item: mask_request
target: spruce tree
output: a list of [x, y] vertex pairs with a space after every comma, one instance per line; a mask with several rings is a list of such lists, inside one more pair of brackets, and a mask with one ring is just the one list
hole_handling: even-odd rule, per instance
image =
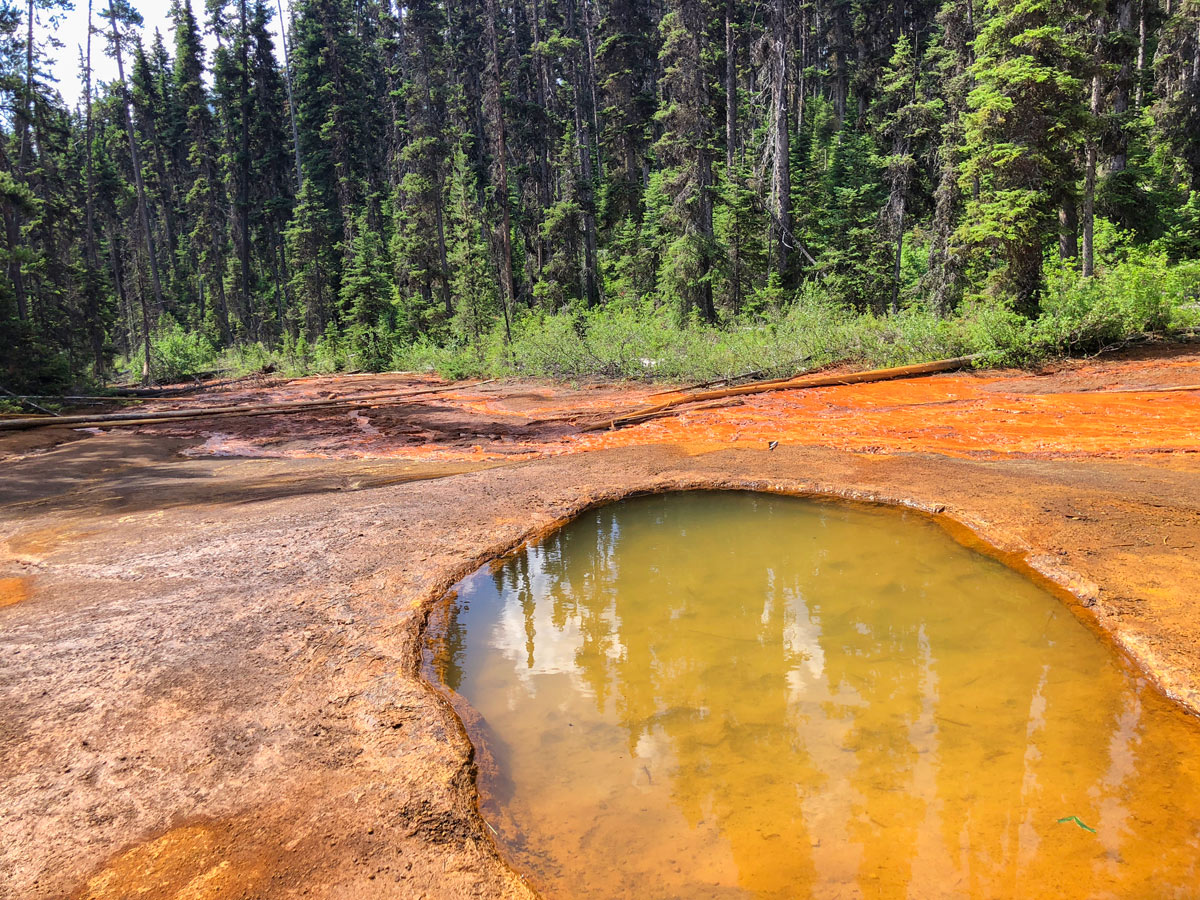
[[882, 214], [883, 231], [895, 245], [889, 302], [890, 311], [895, 314], [899, 307], [900, 275], [905, 231], [913, 214], [913, 205], [928, 188], [927, 184], [921, 184], [923, 171], [928, 168], [923, 163], [931, 158], [931, 141], [938, 125], [943, 104], [939, 99], [931, 98], [931, 86], [920, 72], [919, 57], [907, 35], [901, 35], [897, 41], [888, 67], [881, 77], [874, 112], [882, 143], [889, 152], [884, 161], [889, 198]]
[[609, 0], [600, 4], [600, 34], [596, 49], [596, 77], [600, 101], [601, 141], [608, 166], [608, 177], [603, 187], [601, 204], [604, 224], [611, 227], [616, 222], [638, 215], [655, 106], [655, 70], [658, 30], [653, 17], [653, 6], [634, 0]]
[[1089, 57], [1081, 35], [1086, 11], [1073, 0], [989, 0], [988, 16], [975, 42], [976, 59], [972, 70], [976, 85], [969, 97], [969, 111], [964, 118], [965, 138], [971, 153], [963, 165], [960, 183], [973, 194], [959, 230], [960, 240], [981, 251], [997, 253], [1003, 264], [987, 278], [999, 295], [1011, 297], [1020, 313], [1035, 315], [1042, 286], [1042, 260], [1046, 236], [1054, 233], [1062, 186], [1075, 184], [1078, 178], [1077, 151], [1086, 113], [1082, 100]]
[[1195, 0], [1177, 0], [1167, 21], [1163, 24], [1154, 61], [1155, 89], [1159, 98], [1155, 106], [1155, 134], [1165, 151], [1166, 169], [1176, 169], [1171, 174], [1191, 191], [1200, 192], [1200, 114], [1200, 3]]
[[[445, 139], [446, 113], [445, 51], [443, 39], [445, 20], [436, 0], [420, 0], [409, 5], [405, 22], [403, 96], [409, 137], [399, 156], [400, 175], [393, 207], [398, 211], [393, 249], [398, 281], [407, 297], [423, 306], [416, 317], [423, 321], [439, 320], [444, 326], [453, 314], [446, 255], [445, 222], [445, 170], [449, 148]], [[440, 303], [440, 316], [432, 307]]]
[[346, 327], [345, 332], [348, 348], [359, 367], [380, 372], [390, 363], [392, 324], [389, 319], [394, 292], [386, 271], [382, 242], [378, 231], [369, 227], [364, 217], [354, 227], [355, 238], [346, 265], [340, 288], [341, 305], [346, 312]]
[[944, 109], [936, 152], [928, 269], [924, 284], [928, 292], [930, 308], [939, 315], [947, 315], [955, 309], [962, 297], [965, 277], [964, 247], [955, 239], [964, 204], [964, 190], [960, 184], [962, 163], [965, 151], [963, 121], [972, 84], [971, 64], [974, 35], [971, 0], [947, 0], [937, 15], [938, 33], [926, 54], [924, 68], [941, 88], [940, 96]]
[[[207, 306], [218, 340], [227, 344], [233, 337], [229, 304], [225, 287], [229, 210], [227, 197], [217, 158], [217, 143], [209, 96], [203, 81], [204, 60], [198, 25], [189, 0], [173, 0], [171, 13], [175, 34], [174, 82], [176, 95], [186, 124], [187, 158], [183, 178], [185, 194], [184, 201], [191, 226], [187, 234], [187, 258], [196, 264], [196, 293], [212, 298]], [[207, 327], [208, 322], [199, 322], [200, 327]]]
[[496, 320], [499, 306], [497, 283], [481, 221], [482, 212], [477, 203], [478, 191], [475, 174], [462, 143], [455, 143], [449, 181], [449, 261], [452, 272], [452, 290], [457, 302], [453, 324], [455, 334], [470, 347], [479, 362], [483, 362], [485, 342]]
[[707, 32], [712, 20], [705, 0], [673, 0], [661, 22], [663, 75], [661, 85], [663, 100], [657, 116], [663, 132], [654, 148], [668, 172], [663, 185], [674, 201], [671, 220], [676, 235], [668, 250], [660, 280], [665, 296], [680, 303], [683, 316], [694, 311], [709, 323], [717, 320], [711, 280], [716, 256], [713, 223], [713, 124], [707, 67], [710, 58]]

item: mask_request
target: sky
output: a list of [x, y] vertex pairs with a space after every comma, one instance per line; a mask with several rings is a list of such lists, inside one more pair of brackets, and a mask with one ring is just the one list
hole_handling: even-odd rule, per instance
[[[85, 46], [87, 33], [88, 0], [74, 0], [75, 9], [60, 16], [58, 27], [55, 33], [64, 46], [49, 51], [52, 59], [51, 71], [58, 80], [58, 88], [70, 107], [74, 107], [83, 97], [83, 87], [81, 82], [80, 47]], [[155, 29], [160, 30], [169, 49], [173, 42], [169, 18], [170, 0], [132, 0], [133, 5], [143, 17], [143, 40], [148, 45], [152, 42]], [[117, 78], [116, 63], [104, 54], [104, 41], [102, 36], [93, 37], [93, 60], [94, 80], [103, 83]], [[107, 7], [107, 0], [93, 0], [93, 22], [97, 27], [104, 24], [99, 14]], [[51, 32], [48, 13], [40, 12], [38, 16], [38, 33], [44, 37]], [[277, 52], [281, 52], [278, 34], [278, 15], [276, 1], [272, 0], [271, 7], [276, 10], [276, 16], [271, 25]], [[205, 0], [190, 0], [198, 21], [203, 21]], [[211, 64], [211, 54], [216, 42], [207, 33], [203, 38], [207, 54], [206, 65]], [[284, 14], [288, 14], [289, 0], [283, 0]], [[128, 77], [130, 63], [126, 58], [126, 73]]]

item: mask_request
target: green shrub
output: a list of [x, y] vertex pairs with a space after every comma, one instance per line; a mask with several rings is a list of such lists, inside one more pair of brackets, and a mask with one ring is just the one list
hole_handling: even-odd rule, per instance
[[1031, 338], [1032, 322], [1015, 311], [1011, 303], [992, 299], [975, 298], [965, 302], [957, 320], [957, 326], [962, 333], [964, 350], [969, 354], [981, 354], [978, 367], [1012, 365], [1024, 365], [1034, 362], [1037, 357]]
[[[202, 332], [190, 332], [169, 316], [163, 315], [150, 339], [150, 374], [152, 379], [159, 382], [177, 381], [216, 368], [217, 354], [208, 338]], [[141, 376], [143, 356], [140, 346], [138, 351], [131, 355], [127, 362], [132, 375]]]
[[1200, 287], [1200, 263], [1192, 262], [1172, 267], [1164, 255], [1129, 251], [1122, 260], [1099, 269], [1094, 278], [1084, 279], [1071, 268], [1064, 266], [1050, 273], [1040, 315], [1034, 324], [1031, 335], [1035, 354], [1056, 355], [1095, 351], [1133, 335], [1166, 333], [1171, 329], [1185, 325], [1195, 318], [1195, 299]]
[[513, 326], [512, 367], [515, 372], [522, 374], [563, 378], [573, 377], [590, 368], [587, 363], [588, 355], [574, 315], [567, 313], [554, 315], [541, 312], [531, 312], [517, 321]]
[[331, 323], [322, 335], [312, 346], [312, 361], [310, 372], [318, 374], [329, 374], [344, 370], [347, 364], [347, 355], [344, 341], [336, 326]]
[[[285, 374], [331, 373], [351, 368], [432, 372], [451, 379], [520, 375], [570, 380], [587, 377], [698, 382], [742, 376], [779, 377], [832, 364], [884, 367], [978, 353], [981, 365], [1030, 365], [1048, 357], [1095, 351], [1136, 334], [1160, 334], [1200, 325], [1200, 261], [1171, 262], [1166, 251], [1133, 248], [1121, 232], [1101, 222], [1097, 232], [1098, 264], [1095, 277], [1085, 280], [1071, 264], [1049, 264], [1041, 314], [1033, 321], [1018, 314], [1009, 302], [989, 295], [967, 298], [953, 317], [941, 318], [913, 298], [896, 314], [861, 312], [832, 297], [826, 285], [810, 281], [788, 298], [774, 283], [746, 302], [744, 315], [718, 326], [679, 316], [679, 303], [654, 295], [642, 299], [626, 294], [590, 311], [572, 303], [556, 314], [540, 309], [516, 313], [508, 342], [503, 322], [492, 309], [490, 328], [484, 318], [440, 342], [429, 335], [405, 342], [382, 320], [375, 326], [356, 326], [342, 333], [332, 324], [314, 344], [284, 336], [277, 349], [254, 343], [230, 349], [218, 358], [208, 340], [164, 317], [152, 340], [153, 375], [160, 380], [181, 377], [216, 366], [244, 374], [272, 367]], [[125, 363], [140, 374], [140, 358], [135, 355]]]
[[392, 370], [413, 372], [434, 373], [449, 379], [460, 379], [476, 377], [494, 371], [479, 361], [478, 356], [467, 347], [456, 344], [441, 346], [424, 337], [411, 344], [395, 347], [390, 363]]
[[284, 368], [285, 354], [283, 350], [273, 350], [258, 342], [232, 347], [222, 353], [219, 359], [219, 367], [228, 373], [237, 376], [280, 370]]

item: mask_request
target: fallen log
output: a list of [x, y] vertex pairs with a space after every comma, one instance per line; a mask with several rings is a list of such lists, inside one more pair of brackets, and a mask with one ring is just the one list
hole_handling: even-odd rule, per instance
[[643, 419], [649, 414], [653, 414], [686, 404], [764, 392], [857, 384], [952, 371], [968, 366], [979, 358], [978, 354], [927, 363], [841, 374], [803, 376], [776, 382], [765, 382], [691, 394], [653, 405], [627, 411], [616, 416], [581, 424], [580, 431], [590, 431], [611, 429]]
[[684, 409], [677, 407], [636, 415], [632, 415], [622, 424], [638, 424], [660, 418], [676, 415], [682, 415], [688, 413], [699, 412], [722, 408], [726, 408], [744, 405], [745, 401], [740, 398], [732, 398], [722, 401], [715, 401]]
[[260, 377], [260, 373], [250, 373], [219, 381], [210, 382], [201, 380], [213, 376], [232, 373], [234, 369], [223, 369], [195, 373], [189, 376], [195, 383], [172, 387], [160, 387], [156, 385], [151, 387], [124, 387], [117, 383], [108, 388], [111, 392], [124, 396], [137, 397], [163, 397], [189, 393], [246, 380], [247, 378]]
[[[714, 381], [650, 393], [645, 397], [652, 397], [675, 394], [686, 395], [681, 398], [677, 398], [678, 402], [685, 403], [698, 398], [700, 394], [686, 393], [709, 385], [724, 383], [725, 379], [719, 379]], [[535, 419], [528, 422], [530, 426], [546, 425], [550, 424], [577, 423], [580, 417], [577, 413]], [[770, 386], [786, 384], [792, 382], [804, 372], [781, 379], [771, 379], [753, 383], [753, 386], [763, 389], [770, 389]], [[644, 408], [657, 410], [664, 405], [660, 403]], [[746, 376], [734, 376], [731, 380], [735, 380]]]
[[465, 385], [450, 385], [405, 392], [392, 392], [377, 394], [284, 403], [263, 403], [139, 413], [135, 415], [116, 413], [100, 415], [78, 415], [55, 417], [42, 416], [0, 420], [0, 430], [13, 430], [52, 426], [71, 426], [77, 428], [140, 425], [173, 420], [183, 420], [213, 416], [286, 414], [294, 412], [371, 404], [474, 387], [495, 381], [491, 379]]
[[29, 397], [15, 394], [0, 386], [0, 392], [18, 401], [20, 404], [29, 406], [42, 412], [51, 417], [59, 418], [62, 416], [58, 412], [48, 409], [35, 402]]
[[[724, 378], [715, 379], [701, 383], [657, 391], [646, 396], [652, 397], [680, 393], [686, 393], [736, 381], [740, 381], [763, 374], [766, 369], [757, 369]], [[771, 379], [754, 384], [772, 384], [792, 380], [806, 373], [802, 371], [785, 378]], [[805, 361], [809, 358], [805, 356], [792, 360], [789, 366]]]

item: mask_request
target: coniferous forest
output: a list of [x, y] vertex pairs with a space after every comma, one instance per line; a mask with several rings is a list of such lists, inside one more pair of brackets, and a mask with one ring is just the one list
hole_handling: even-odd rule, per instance
[[[273, 363], [298, 370], [435, 366], [452, 374], [500, 369], [545, 374], [673, 374], [855, 357], [900, 360], [981, 348], [1007, 358], [1101, 345], [1125, 334], [1194, 325], [1200, 267], [1200, 1], [1181, 0], [293, 0], [289, 11], [265, 0], [171, 0], [171, 34], [145, 34], [128, 0], [90, 0], [91, 38], [78, 52], [79, 103], [66, 104], [47, 63], [59, 0], [6, 0], [0, 6], [0, 207], [0, 373], [6, 386], [58, 385], [122, 374], [150, 380], [223, 365]], [[102, 83], [93, 74], [101, 54], [116, 62], [118, 78]]]

